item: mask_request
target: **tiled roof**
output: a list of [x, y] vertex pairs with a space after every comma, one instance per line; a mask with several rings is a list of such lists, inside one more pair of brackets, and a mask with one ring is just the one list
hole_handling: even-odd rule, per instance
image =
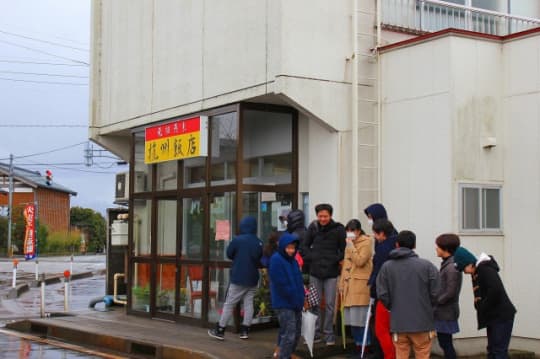
[[[14, 166], [13, 169], [13, 175], [15, 179], [35, 188], [40, 187], [58, 191], [68, 193], [72, 195], [76, 195], [78, 193], [60, 184], [53, 180], [50, 186], [46, 182], [45, 176], [38, 171], [33, 171], [25, 169], [20, 167]], [[9, 165], [5, 163], [0, 163], [0, 175], [9, 175]]]

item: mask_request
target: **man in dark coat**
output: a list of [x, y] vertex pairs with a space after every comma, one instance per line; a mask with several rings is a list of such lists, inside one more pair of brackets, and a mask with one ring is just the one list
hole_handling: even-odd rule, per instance
[[418, 257], [414, 250], [416, 243], [416, 237], [413, 232], [405, 230], [400, 232], [397, 237], [397, 248], [390, 253], [389, 258], [382, 267], [377, 277], [377, 297], [391, 313], [390, 320], [390, 329], [393, 334], [393, 338], [397, 359], [408, 359], [411, 345], [417, 359], [430, 359], [432, 340], [435, 336], [435, 327], [433, 311], [436, 304], [440, 285], [439, 273], [437, 269], [430, 261]]
[[247, 339], [250, 324], [253, 317], [253, 300], [259, 279], [259, 267], [262, 254], [263, 242], [256, 236], [257, 230], [257, 223], [255, 217], [247, 216], [240, 223], [240, 233], [232, 240], [227, 249], [227, 256], [232, 262], [230, 282], [222, 314], [216, 328], [208, 331], [210, 336], [220, 340], [224, 339], [225, 328], [232, 315], [234, 308], [239, 301], [243, 299], [244, 316], [240, 336], [241, 339]]
[[[335, 345], [335, 337], [333, 329], [333, 318], [336, 294], [337, 277], [339, 274], [339, 265], [344, 257], [344, 252], [346, 245], [346, 233], [343, 225], [332, 220], [333, 209], [331, 205], [327, 204], [318, 204], [315, 209], [318, 218], [309, 225], [302, 247], [302, 254], [304, 259], [304, 263], [309, 266], [310, 281], [316, 288], [318, 293], [325, 296], [325, 304], [324, 323], [322, 326], [322, 333], [325, 337], [327, 345]], [[320, 316], [320, 307], [317, 306], [312, 309], [314, 313]], [[319, 318], [317, 322], [317, 331], [321, 333], [321, 322]]]

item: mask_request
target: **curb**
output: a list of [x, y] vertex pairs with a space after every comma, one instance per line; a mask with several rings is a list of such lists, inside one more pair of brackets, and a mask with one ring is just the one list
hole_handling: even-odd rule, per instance
[[207, 353], [183, 347], [178, 347], [133, 339], [128, 337], [112, 336], [64, 327], [48, 323], [36, 322], [29, 320], [20, 321], [6, 324], [7, 329], [41, 337], [50, 338], [91, 348], [109, 351], [133, 357], [158, 358], [161, 359], [188, 358], [201, 359], [218, 359], [213, 355]]
[[[42, 281], [39, 280], [33, 280], [28, 282], [19, 284], [14, 288], [9, 288], [6, 293], [0, 294], [0, 299], [16, 299], [22, 294], [29, 290], [30, 287], [39, 287]], [[94, 272], [84, 272], [73, 274], [69, 280], [75, 280], [89, 278], [95, 276], [102, 275], [106, 274], [106, 269], [102, 269]], [[43, 281], [46, 285], [61, 283], [65, 280], [63, 275], [56, 275], [58, 276], [47, 277]]]

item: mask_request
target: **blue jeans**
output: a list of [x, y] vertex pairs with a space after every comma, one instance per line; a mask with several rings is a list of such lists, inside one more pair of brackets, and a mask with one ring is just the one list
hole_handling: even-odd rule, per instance
[[488, 358], [499, 359], [504, 359], [508, 358], [508, 349], [511, 337], [513, 326], [513, 318], [512, 320], [502, 321], [498, 321], [494, 323], [487, 325], [487, 334], [488, 344], [487, 346]]
[[452, 334], [437, 332], [437, 337], [439, 345], [440, 346], [444, 353], [444, 358], [447, 359], [455, 359], [456, 357], [456, 353], [453, 345], [453, 341]]
[[280, 326], [279, 335], [280, 333], [279, 344], [280, 350], [279, 359], [289, 359], [296, 348], [301, 334], [302, 312], [300, 311], [295, 311], [291, 309], [275, 309]]

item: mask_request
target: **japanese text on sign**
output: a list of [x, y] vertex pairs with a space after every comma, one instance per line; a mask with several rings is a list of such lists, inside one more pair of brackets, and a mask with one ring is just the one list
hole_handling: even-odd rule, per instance
[[149, 164], [192, 157], [207, 156], [208, 119], [206, 116], [201, 116], [195, 118], [185, 119], [147, 128], [145, 134], [145, 163]]

